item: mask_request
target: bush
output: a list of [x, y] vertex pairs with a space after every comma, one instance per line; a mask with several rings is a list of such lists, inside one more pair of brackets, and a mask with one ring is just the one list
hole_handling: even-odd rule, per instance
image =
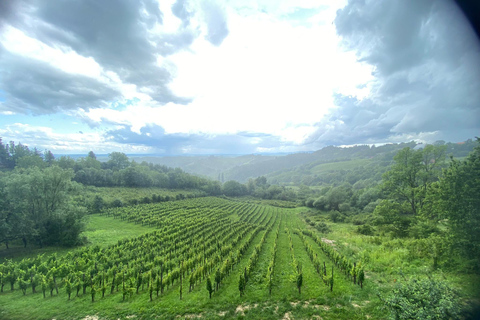
[[315, 200], [310, 198], [311, 199], [306, 200], [305, 202], [305, 206], [310, 207], [308, 208], [313, 208], [314, 206], [314, 204]]
[[383, 301], [390, 310], [390, 319], [456, 319], [460, 318], [461, 306], [457, 293], [445, 282], [429, 278], [427, 279], [411, 279], [399, 285], [394, 289], [392, 294]]
[[365, 221], [361, 219], [357, 218], [356, 218], [354, 219], [353, 219], [352, 223], [355, 225], [364, 225], [365, 223]]
[[370, 235], [374, 235], [375, 231], [374, 228], [367, 224], [363, 225], [361, 225], [357, 227], [356, 232], [360, 234], [367, 235], [372, 236]]
[[331, 231], [327, 224], [323, 222], [318, 222], [315, 226], [315, 227], [319, 232], [324, 233], [329, 233]]
[[345, 218], [346, 217], [339, 212], [337, 211], [332, 211], [329, 216], [331, 221], [335, 223], [338, 222], [344, 222]]
[[116, 199], [111, 203], [111, 207], [123, 207], [123, 203], [120, 199]]
[[351, 208], [349, 204], [347, 203], [343, 203], [339, 205], [339, 211], [342, 212], [350, 212], [351, 210]]

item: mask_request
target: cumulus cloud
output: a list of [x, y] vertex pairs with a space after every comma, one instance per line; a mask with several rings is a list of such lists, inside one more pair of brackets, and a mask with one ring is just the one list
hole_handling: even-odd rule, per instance
[[314, 150], [330, 144], [340, 145], [391, 142], [402, 139], [435, 140], [464, 140], [478, 134], [480, 114], [480, 53], [478, 40], [454, 4], [446, 0], [397, 0], [385, 1], [363, 0], [288, 1], [200, 0], [119, 0], [113, 5], [108, 1], [78, 0], [18, 0], [0, 2], [0, 112], [3, 126], [19, 119], [35, 128], [35, 115], [48, 114], [52, 119], [63, 113], [91, 127], [80, 127], [84, 133], [97, 132], [98, 142], [116, 146], [155, 149], [176, 153], [240, 153]]
[[[171, 32], [162, 32], [163, 15], [156, 0], [129, 1], [125, 0], [119, 1], [114, 4], [104, 1], [67, 1], [61, 0], [49, 1], [21, 0], [17, 1], [2, 1], [0, 9], [0, 32], [4, 34], [4, 41], [12, 41], [5, 38], [13, 30], [25, 35], [25, 39], [34, 39], [40, 45], [36, 52], [28, 52], [27, 44], [20, 44], [12, 54], [23, 55], [30, 54], [27, 58], [39, 60], [37, 65], [44, 69], [48, 67], [40, 63], [42, 54], [46, 55], [55, 50], [63, 52], [71, 51], [80, 56], [88, 58], [99, 64], [103, 72], [112, 74], [117, 78], [119, 83], [135, 85], [139, 93], [144, 93], [160, 104], [171, 102], [183, 104], [191, 100], [173, 95], [168, 86], [173, 77], [169, 69], [158, 63], [159, 56], [166, 56], [188, 47], [198, 35], [194, 30], [181, 29]], [[77, 101], [84, 99], [90, 107], [103, 107], [105, 102], [111, 101], [111, 94], [107, 94], [104, 100], [96, 105], [91, 101], [91, 91], [98, 91], [98, 81], [93, 81], [89, 84], [83, 79], [75, 79], [67, 70], [63, 70], [64, 76], [57, 71], [55, 76], [67, 78], [74, 82], [78, 81], [84, 88], [86, 95], [81, 92], [72, 92], [71, 88], [66, 90], [71, 95], [75, 95], [70, 104], [65, 100], [61, 108], [70, 109], [79, 107]], [[23, 104], [26, 110], [47, 113], [58, 110], [57, 106], [46, 107], [46, 103], [38, 104], [42, 96], [49, 95], [49, 92], [40, 92], [37, 101], [30, 99], [23, 100], [21, 95], [5, 86], [7, 98], [3, 108], [17, 109], [18, 105]], [[38, 72], [31, 77], [23, 76], [23, 85], [35, 87], [40, 90], [44, 83], [52, 83], [48, 77], [44, 79]], [[0, 69], [7, 74], [11, 74], [22, 68], [22, 59], [12, 60], [7, 63], [4, 59], [0, 64]], [[61, 80], [57, 91], [64, 92]], [[105, 91], [116, 91], [111, 88]]]
[[310, 137], [309, 143], [324, 144], [344, 144], [385, 142], [397, 140], [399, 137], [432, 141], [436, 139], [455, 140], [464, 140], [477, 134], [480, 126], [480, 109], [477, 104], [480, 99], [480, 49], [478, 40], [470, 26], [454, 3], [445, 0], [439, 1], [415, 1], [411, 0], [377, 1], [365, 1], [351, 0], [346, 7], [338, 11], [335, 21], [337, 32], [342, 38], [344, 46], [349, 50], [354, 50], [359, 61], [366, 62], [374, 67], [373, 81], [369, 82], [370, 94], [364, 99], [336, 94], [335, 101], [337, 108], [331, 111], [327, 117], [317, 124], [319, 128], [315, 134]]
[[0, 47], [0, 59], [6, 68], [0, 68], [0, 87], [4, 92], [4, 101], [0, 101], [0, 109], [6, 112], [39, 114], [56, 112], [70, 109], [98, 107], [107, 106], [107, 102], [121, 97], [121, 93], [117, 90], [104, 84], [93, 78], [82, 75], [67, 73], [40, 61], [14, 55], [4, 50]]

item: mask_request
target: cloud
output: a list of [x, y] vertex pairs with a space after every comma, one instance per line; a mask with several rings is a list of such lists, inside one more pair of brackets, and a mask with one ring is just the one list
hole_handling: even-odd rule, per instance
[[344, 46], [349, 50], [354, 50], [359, 61], [367, 63], [374, 67], [373, 80], [366, 84], [370, 89], [370, 94], [364, 99], [335, 94], [336, 109], [332, 110], [327, 117], [317, 124], [319, 129], [307, 141], [316, 145], [388, 142], [399, 138], [424, 139], [464, 140], [473, 137], [480, 128], [480, 110], [477, 105], [480, 100], [480, 46], [472, 30], [459, 10], [452, 1], [365, 1], [351, 0], [346, 7], [338, 11], [335, 21], [337, 32], [342, 38]]
[[95, 150], [96, 153], [108, 153], [115, 151], [130, 153], [144, 153], [152, 150], [142, 145], [127, 145], [106, 140], [103, 132], [78, 132], [66, 134], [64, 133], [59, 133], [54, 129], [50, 127], [29, 125], [24, 123], [14, 123], [5, 126], [4, 128], [0, 128], [0, 136], [4, 142], [9, 141], [14, 141], [28, 146], [32, 148], [35, 147], [40, 150], [50, 150], [55, 154], [77, 154], [82, 153], [86, 154], [91, 150]]
[[[190, 134], [183, 133], [167, 134], [162, 126], [154, 125], [149, 125], [142, 128], [139, 133], [132, 131], [132, 128], [126, 127], [107, 131], [104, 136], [107, 141], [141, 147], [146, 147], [156, 152], [168, 154], [187, 154], [191, 153], [200, 154], [246, 154], [267, 151], [273, 146], [281, 143], [281, 139], [275, 136], [262, 133], [242, 132], [235, 134], [221, 134], [215, 135], [202, 133]], [[284, 143], [285, 150], [290, 146], [294, 145], [291, 143]], [[277, 149], [272, 151], [278, 151]]]
[[38, 114], [58, 112], [64, 110], [82, 108], [86, 109], [107, 106], [108, 102], [122, 96], [119, 91], [106, 85], [91, 77], [64, 72], [48, 64], [35, 60], [11, 54], [0, 47], [0, 58], [2, 66], [9, 66], [0, 69], [0, 86], [4, 92], [5, 100], [0, 102], [0, 111], [15, 113], [29, 113]]
[[194, 15], [193, 9], [189, 7], [189, 1], [187, 0], [178, 0], [172, 5], [171, 9], [173, 14], [177, 17], [182, 20], [182, 25], [185, 27], [189, 25], [190, 24], [190, 20]]
[[220, 46], [225, 38], [228, 36], [229, 32], [227, 21], [227, 15], [225, 10], [219, 3], [212, 0], [206, 0], [202, 2], [202, 7], [205, 21], [207, 26], [207, 30], [206, 39], [212, 44], [216, 46]]
[[[12, 4], [2, 1], [3, 12], [0, 16], [5, 49], [16, 55], [21, 55], [28, 59], [40, 60], [37, 65], [42, 67], [40, 61], [45, 62], [52, 53], [62, 57], [71, 52], [80, 57], [90, 59], [101, 69], [101, 76], [115, 78], [115, 85], [134, 85], [138, 93], [147, 95], [161, 105], [170, 102], [181, 104], [188, 103], [191, 99], [175, 96], [168, 87], [173, 77], [169, 69], [157, 62], [161, 55], [166, 56], [187, 48], [199, 34], [192, 29], [181, 29], [170, 32], [162, 32], [163, 15], [156, 0], [130, 1], [126, 0], [118, 1], [114, 4], [106, 1], [69, 1], [61, 0], [49, 1], [23, 0]], [[36, 112], [50, 112], [57, 109], [53, 107], [45, 108], [45, 104], [32, 104], [32, 99], [23, 101], [16, 92], [9, 92], [6, 87], [7, 96], [16, 96], [17, 100], [13, 101], [7, 100], [4, 106], [15, 108], [20, 104], [31, 107]], [[79, 82], [84, 86], [86, 91], [97, 91], [95, 80], [89, 85], [82, 79], [74, 80], [71, 71], [56, 65], [66, 74], [63, 76]], [[25, 76], [23, 80], [26, 86], [38, 87], [49, 80], [37, 74], [30, 78]], [[5, 73], [10, 74], [23, 67], [16, 65], [26, 60], [18, 59], [9, 63], [1, 62], [0, 67]], [[22, 43], [18, 43], [13, 48], [11, 32], [23, 35]], [[76, 100], [85, 99], [89, 104], [90, 100], [89, 94], [83, 97], [82, 92], [74, 92], [70, 89], [69, 94], [76, 94]], [[64, 109], [78, 108], [77, 103], [63, 105]], [[36, 51], [30, 50], [25, 40], [36, 46]], [[72, 60], [62, 66], [75, 66], [76, 62]], [[107, 95], [105, 100], [111, 97]]]

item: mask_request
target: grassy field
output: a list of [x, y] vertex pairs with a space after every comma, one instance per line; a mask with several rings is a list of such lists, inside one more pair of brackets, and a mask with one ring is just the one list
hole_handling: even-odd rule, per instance
[[[103, 247], [111, 245], [122, 239], [135, 237], [155, 230], [154, 228], [133, 224], [99, 215], [100, 214], [94, 214], [86, 216], [86, 228], [81, 236], [87, 238], [87, 242], [85, 246], [93, 246], [97, 245]], [[19, 240], [10, 244], [8, 251], [5, 246], [0, 249], [0, 263], [2, 263], [7, 259], [12, 259], [16, 261], [41, 254], [49, 255], [55, 253], [60, 257], [72, 250], [71, 248], [59, 247], [48, 247], [40, 248], [34, 244], [29, 244], [24, 248], [23, 243]]]
[[[352, 224], [330, 224], [332, 232], [324, 236], [342, 253], [357, 261], [361, 260], [365, 263], [367, 279], [362, 290], [335, 267], [333, 292], [323, 283], [308, 255], [300, 236], [294, 233], [296, 228], [309, 228], [304, 221], [306, 208], [274, 208], [277, 218], [270, 229], [264, 229], [258, 233], [233, 269], [210, 299], [203, 280], [190, 293], [187, 281], [183, 282], [183, 300], [179, 296], [180, 283], [176, 283], [162, 295], [150, 301], [148, 291], [144, 290], [123, 301], [121, 292], [99, 296], [92, 302], [89, 293], [68, 300], [63, 286], [58, 295], [43, 297], [41, 293], [32, 294], [29, 290], [24, 297], [21, 290], [9, 291], [9, 286], [5, 286], [4, 293], [0, 294], [0, 319], [84, 319], [87, 315], [101, 319], [246, 319], [386, 319], [387, 312], [377, 295], [391, 289], [399, 275], [398, 269], [402, 267], [406, 275], [431, 272], [428, 259], [410, 260], [407, 266], [404, 262], [406, 251], [400, 244], [385, 252], [384, 239], [373, 241], [371, 237], [356, 234]], [[89, 239], [89, 245], [109, 246], [121, 239], [130, 238], [150, 232], [154, 229], [93, 214], [90, 218], [85, 234]], [[244, 295], [240, 297], [238, 287], [239, 274], [243, 272], [254, 249], [267, 231], [265, 241], [261, 247], [258, 261], [251, 274]], [[471, 284], [458, 287], [465, 293], [472, 296], [476, 294], [478, 277], [443, 274], [456, 285], [468, 280]], [[302, 266], [304, 279], [301, 294], [296, 288], [288, 235], [287, 228], [292, 236], [293, 251], [297, 260]], [[279, 230], [271, 296], [266, 285], [266, 276], [277, 229]], [[312, 239], [307, 238], [307, 243], [311, 245], [321, 261], [325, 261], [329, 273], [333, 265]], [[38, 252], [65, 254], [69, 249], [51, 248], [44, 252], [33, 248], [15, 258], [30, 256]], [[325, 216], [317, 213], [307, 215], [312, 219], [324, 220]], [[240, 218], [232, 216], [233, 220]]]
[[321, 174], [329, 171], [336, 170], [350, 170], [360, 166], [366, 165], [370, 163], [370, 159], [357, 159], [353, 160], [344, 161], [325, 163], [319, 164], [314, 167], [311, 169], [311, 173], [316, 174]]

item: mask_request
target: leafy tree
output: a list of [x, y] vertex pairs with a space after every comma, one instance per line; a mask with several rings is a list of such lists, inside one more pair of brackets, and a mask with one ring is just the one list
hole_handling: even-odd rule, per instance
[[5, 189], [11, 208], [11, 215], [8, 220], [13, 238], [23, 238], [26, 243], [26, 237], [37, 241], [40, 245], [56, 243], [66, 245], [72, 245], [76, 243], [83, 228], [82, 217], [84, 213], [84, 208], [73, 203], [71, 197], [74, 186], [71, 180], [74, 173], [70, 170], [64, 170], [56, 166], [52, 166], [42, 170], [35, 168], [29, 168], [23, 173], [15, 172], [8, 176], [5, 185]]
[[44, 160], [49, 166], [53, 164], [55, 159], [55, 157], [51, 151], [49, 150], [45, 150], [44, 155]]
[[410, 226], [412, 222], [412, 219], [409, 214], [410, 213], [408, 204], [400, 204], [391, 200], [382, 200], [376, 207], [374, 211], [374, 215], [378, 217], [376, 221], [376, 225], [385, 225], [388, 230], [392, 231], [395, 236], [400, 237], [404, 237], [408, 235], [408, 231]]
[[114, 207], [121, 207], [123, 206], [123, 202], [119, 199], [115, 199], [112, 203], [111, 206]]
[[73, 169], [75, 165], [75, 160], [72, 158], [68, 156], [61, 156], [57, 161], [56, 163], [60, 168], [65, 169]]
[[435, 207], [440, 217], [448, 219], [449, 226], [455, 238], [456, 245], [464, 249], [467, 256], [475, 257], [478, 272], [480, 265], [480, 164], [480, 139], [477, 137], [477, 145], [474, 149], [464, 161], [457, 161], [452, 159], [449, 167], [445, 170], [443, 176], [438, 183], [438, 187], [432, 191], [436, 196]]
[[94, 212], [101, 212], [103, 209], [105, 205], [105, 201], [104, 200], [101, 196], [97, 195], [96, 195], [94, 199], [92, 207]]
[[333, 210], [340, 211], [339, 205], [348, 200], [349, 195], [347, 191], [343, 186], [338, 186], [340, 187], [335, 187], [328, 191], [325, 197], [330, 210]]
[[438, 179], [442, 165], [445, 161], [445, 152], [446, 148], [442, 146], [427, 145], [423, 150], [413, 150], [409, 148], [404, 148], [397, 153], [394, 158], [395, 163], [390, 170], [383, 175], [384, 185], [385, 190], [389, 193], [391, 198], [401, 203], [406, 202], [410, 207], [410, 213], [415, 215], [422, 209], [427, 191], [430, 184]]
[[240, 196], [245, 195], [247, 194], [247, 190], [246, 186], [238, 182], [233, 180], [228, 180], [230, 181], [225, 182], [222, 189], [223, 189], [223, 193], [228, 196]]
[[131, 165], [130, 164], [130, 163], [127, 156], [123, 153], [119, 152], [113, 152], [108, 155], [109, 161], [108, 159], [107, 164], [112, 170], [116, 171], [124, 169]]
[[14, 167], [14, 163], [9, 152], [9, 147], [8, 145], [4, 145], [2, 141], [2, 139], [0, 136], [0, 169], [4, 168], [8, 168], [11, 169]]
[[40, 156], [35, 154], [29, 154], [31, 155], [26, 155], [20, 158], [16, 161], [16, 168], [20, 168], [25, 169], [33, 167], [43, 168], [46, 167], [46, 164]]

